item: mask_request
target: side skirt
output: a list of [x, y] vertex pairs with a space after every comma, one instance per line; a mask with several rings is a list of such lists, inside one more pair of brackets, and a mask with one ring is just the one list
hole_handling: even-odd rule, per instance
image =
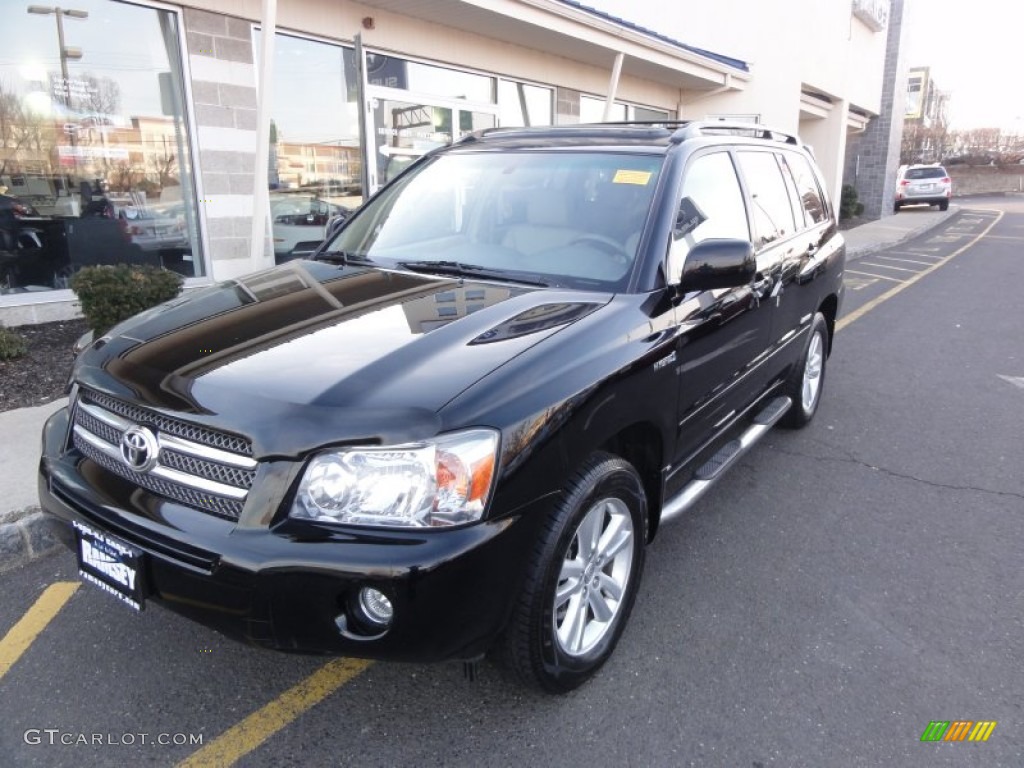
[[665, 502], [660, 519], [661, 523], [669, 522], [679, 517], [688, 510], [707, 492], [729, 467], [752, 448], [782, 417], [792, 405], [792, 399], [780, 396], [773, 399], [754, 417], [749, 427], [736, 438], [728, 442], [700, 467], [695, 472], [693, 478], [675, 495]]

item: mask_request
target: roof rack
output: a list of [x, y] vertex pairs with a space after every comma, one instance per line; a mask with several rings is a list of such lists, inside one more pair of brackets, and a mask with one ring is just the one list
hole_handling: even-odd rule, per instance
[[675, 145], [691, 139], [724, 133], [789, 144], [795, 146], [804, 146], [797, 135], [758, 123], [712, 120], [699, 120], [693, 121], [673, 119], [646, 121], [614, 121], [553, 126], [513, 127], [497, 127], [478, 130], [463, 137], [456, 143], [471, 143], [487, 137], [526, 135], [556, 131], [564, 135], [592, 135], [603, 130], [629, 127], [664, 130], [670, 132], [669, 141]]
[[716, 120], [704, 120], [685, 123], [671, 138], [672, 143], [677, 144], [687, 140], [713, 134], [718, 131], [772, 141], [777, 141], [800, 147], [801, 143], [797, 135], [756, 123], [720, 121]]
[[598, 134], [603, 131], [626, 127], [634, 127], [644, 129], [661, 129], [668, 134], [679, 127], [686, 125], [688, 121], [674, 120], [657, 120], [655, 121], [631, 121], [567, 124], [552, 126], [532, 126], [528, 127], [514, 126], [479, 129], [468, 134], [459, 139], [455, 144], [472, 143], [486, 138], [522, 135], [526, 136], [556, 132], [565, 136], [589, 136]]

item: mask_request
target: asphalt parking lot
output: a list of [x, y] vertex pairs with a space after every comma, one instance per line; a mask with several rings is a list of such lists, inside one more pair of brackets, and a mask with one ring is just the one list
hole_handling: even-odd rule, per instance
[[[808, 430], [771, 433], [692, 513], [663, 531], [650, 549], [638, 603], [617, 652], [597, 678], [568, 696], [550, 697], [518, 688], [485, 661], [470, 682], [459, 664], [423, 666], [290, 656], [238, 645], [154, 606], [138, 615], [78, 579], [73, 556], [63, 552], [4, 575], [0, 618], [0, 763], [5, 765], [507, 766], [520, 764], [618, 766], [1018, 766], [1024, 763], [1024, 570], [1020, 552], [1024, 527], [1024, 345], [1018, 287], [1024, 283], [1024, 205], [1014, 199], [972, 202], [938, 230], [848, 264], [846, 302], [820, 412]], [[922, 742], [934, 721], [995, 722], [986, 742]]]

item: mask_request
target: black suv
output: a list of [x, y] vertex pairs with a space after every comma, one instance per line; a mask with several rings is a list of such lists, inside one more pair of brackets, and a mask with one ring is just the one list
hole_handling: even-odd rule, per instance
[[424, 156], [359, 209], [313, 257], [209, 288], [136, 316], [87, 347], [76, 360], [68, 405], [46, 424], [39, 486], [41, 501], [77, 554], [82, 577], [136, 609], [151, 600], [246, 640], [279, 649], [405, 660], [474, 659], [492, 650], [523, 678], [553, 692], [572, 689], [593, 674], [610, 655], [626, 623], [640, 583], [646, 547], [662, 524], [684, 512], [773, 424], [806, 425], [818, 407], [842, 291], [845, 247], [813, 158], [795, 137], [752, 125], [681, 123], [490, 130]]

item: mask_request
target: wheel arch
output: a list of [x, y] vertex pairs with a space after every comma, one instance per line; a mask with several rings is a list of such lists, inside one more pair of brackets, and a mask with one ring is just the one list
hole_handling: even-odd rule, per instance
[[828, 354], [831, 354], [838, 311], [838, 297], [834, 294], [829, 294], [820, 304], [817, 311], [821, 313], [825, 318], [828, 330]]
[[649, 422], [637, 422], [624, 427], [605, 440], [596, 450], [617, 456], [630, 463], [641, 477], [647, 499], [647, 542], [651, 541], [654, 536], [660, 516], [662, 497], [662, 468], [664, 456], [663, 443], [661, 432], [655, 425]]

